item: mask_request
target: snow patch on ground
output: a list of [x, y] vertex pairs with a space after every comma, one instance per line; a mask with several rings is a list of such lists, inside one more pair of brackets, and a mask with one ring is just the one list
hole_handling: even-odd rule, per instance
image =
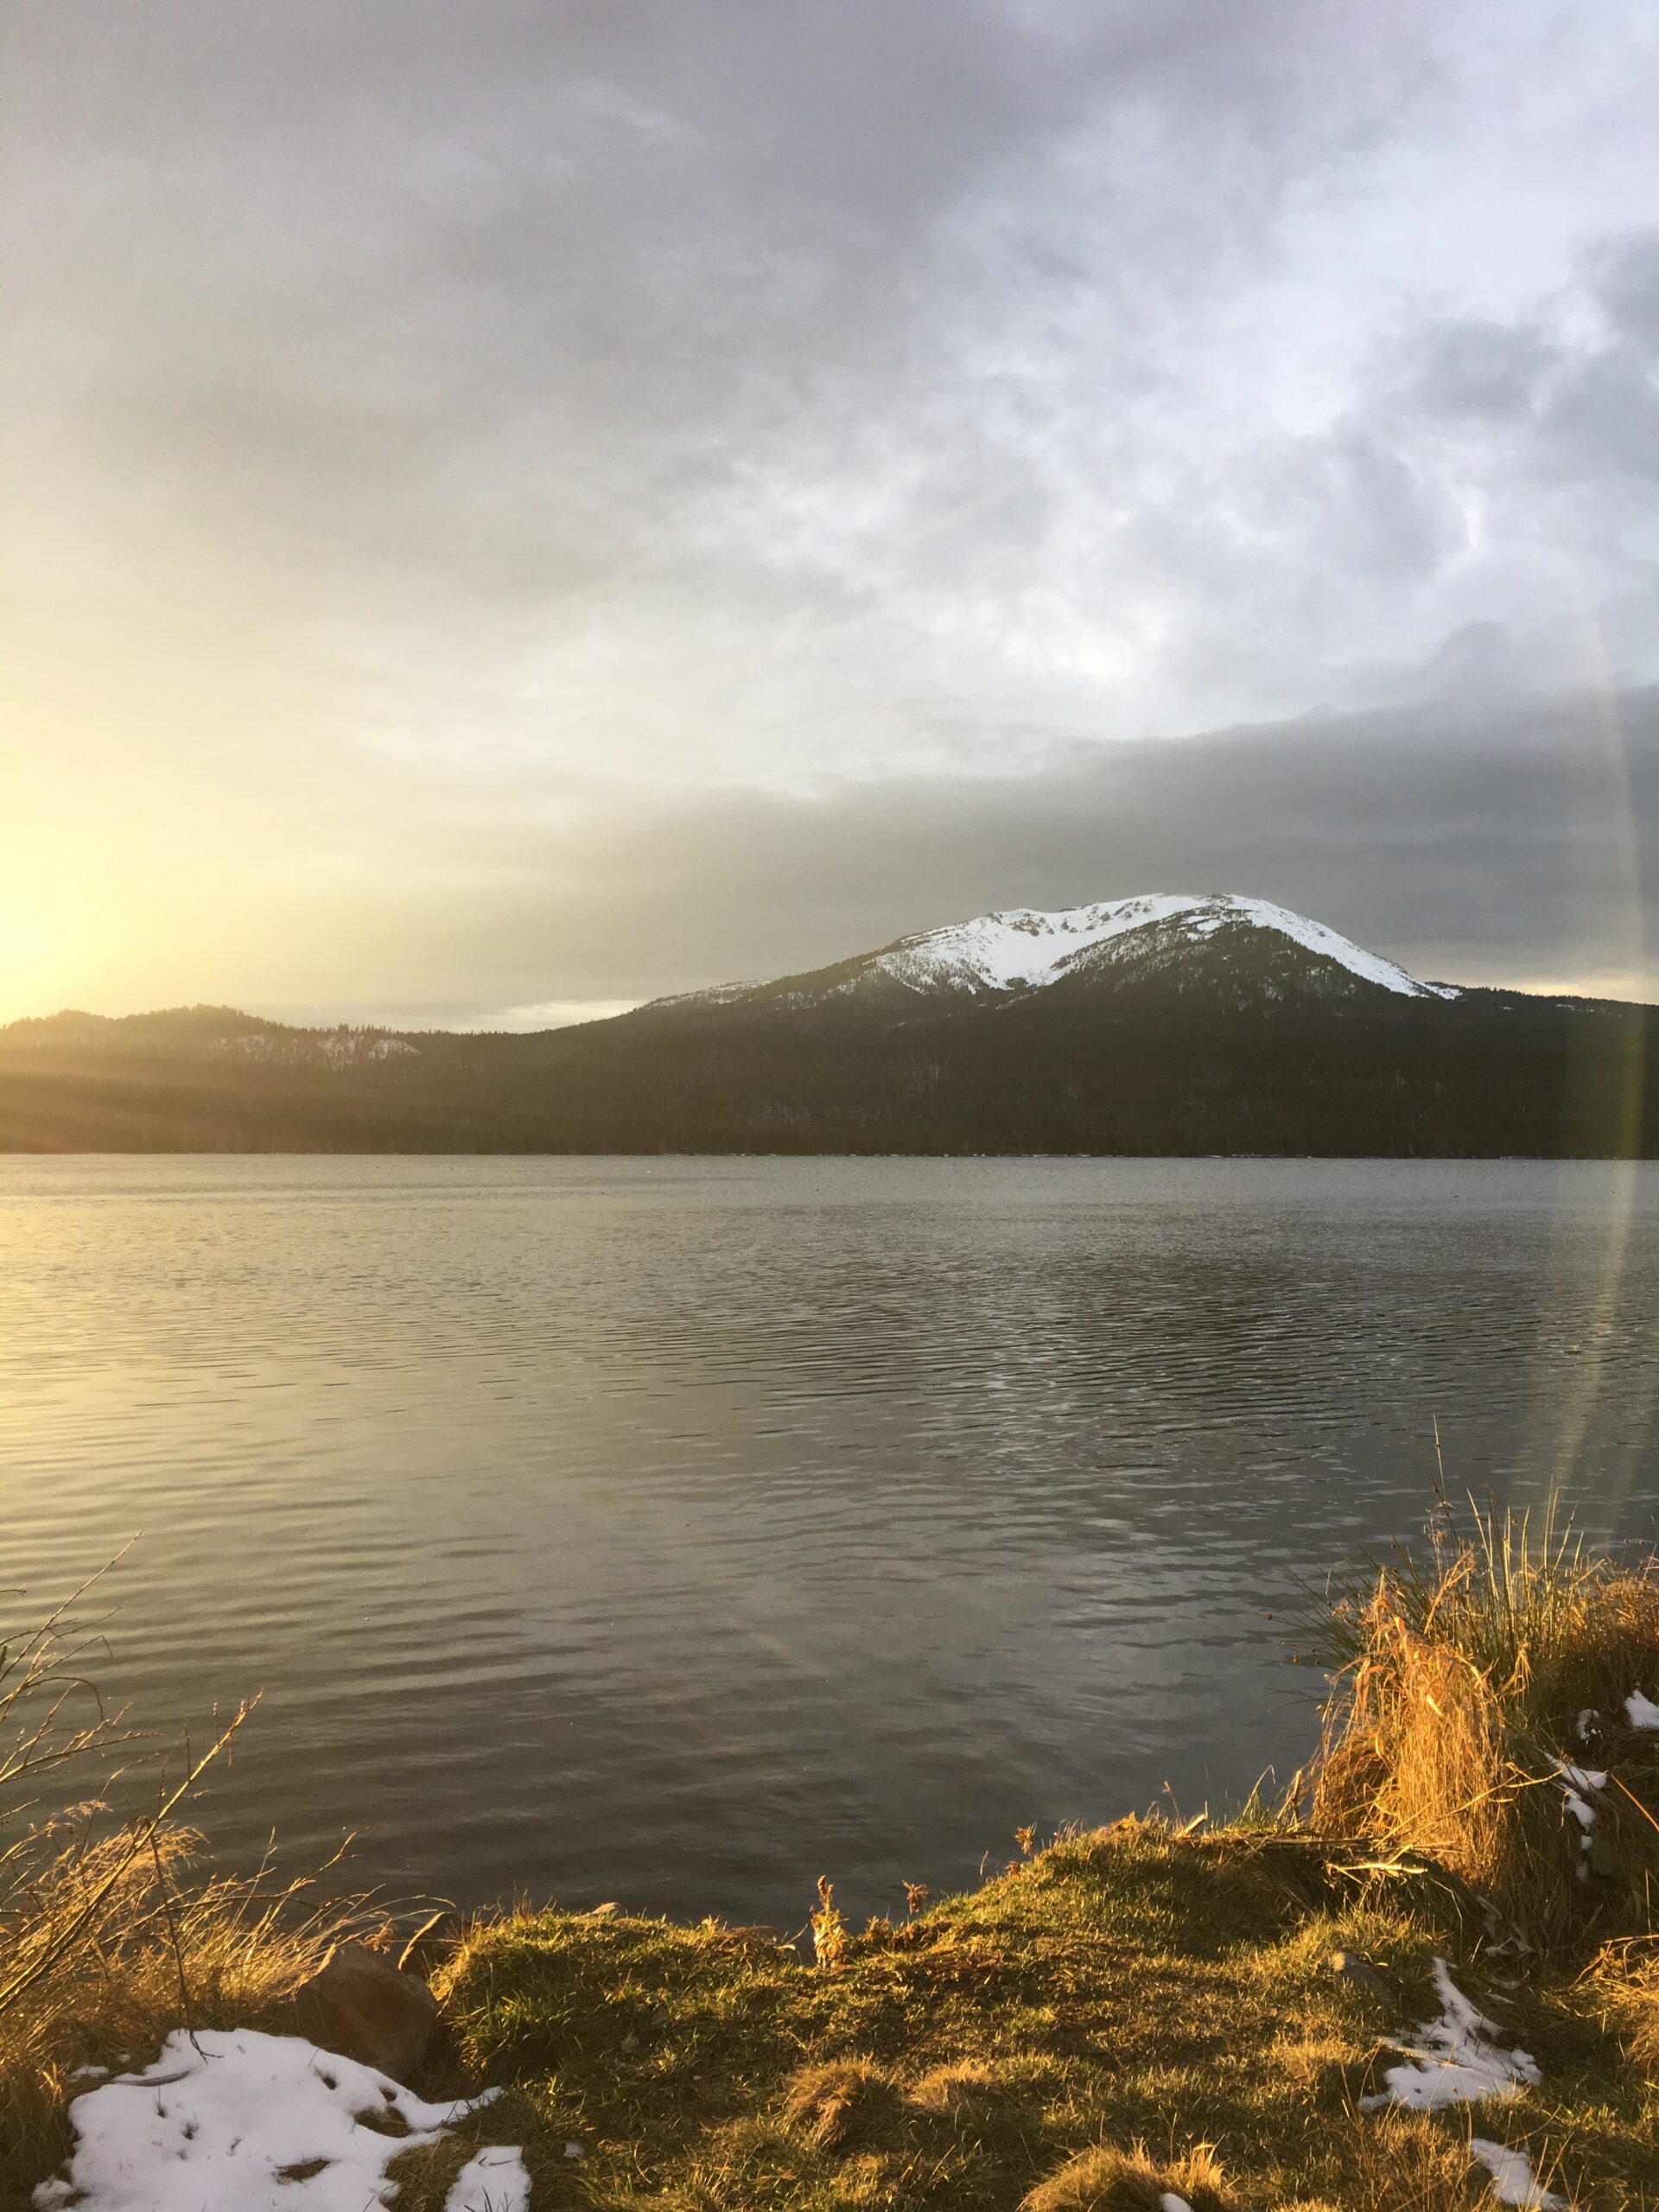
[[[388, 2076], [298, 2038], [245, 2031], [179, 2031], [168, 2037], [154, 2064], [84, 2093], [68, 2108], [76, 2144], [64, 2177], [44, 2183], [34, 2193], [39, 2212], [365, 2212], [394, 2198], [385, 2169], [399, 2151], [437, 2141], [447, 2127], [493, 2100], [494, 2091], [470, 2102], [426, 2104]], [[460, 2177], [472, 2197], [451, 2194], [448, 2212], [486, 2212], [485, 2187], [490, 2212], [524, 2212], [530, 2187], [518, 2152], [480, 2152]], [[410, 2132], [391, 2137], [361, 2123], [361, 2116], [399, 2119]]]
[[1651, 1732], [1659, 1731], [1659, 1706], [1651, 1701], [1640, 1690], [1635, 1690], [1625, 1699], [1625, 1710], [1630, 1726], [1637, 1730]]
[[[1606, 1771], [1584, 1768], [1557, 1759], [1555, 1763], [1556, 1770], [1570, 1796], [1575, 1791], [1599, 1792], [1605, 1788], [1608, 1778]], [[1593, 1821], [1594, 1813], [1586, 1807], [1588, 1819], [1586, 1825]]]
[[484, 2148], [461, 2171], [446, 2199], [445, 2212], [528, 2212], [531, 2184], [519, 2149], [493, 2145]]
[[1492, 2178], [1492, 2193], [1502, 2204], [1523, 2208], [1523, 2212], [1567, 2212], [1567, 2200], [1544, 2189], [1535, 2180], [1526, 2152], [1484, 2139], [1472, 2138], [1469, 2145], [1471, 2155], [1486, 2167]]
[[[1581, 1853], [1592, 1852], [1597, 1811], [1589, 1801], [1589, 1796], [1605, 1789], [1609, 1777], [1606, 1772], [1573, 1765], [1556, 1758], [1554, 1764], [1564, 1790], [1567, 1811], [1580, 1824]], [[1589, 1866], [1581, 1861], [1577, 1870], [1580, 1880], [1588, 1880]]]
[[365, 1059], [385, 1060], [400, 1056], [418, 1056], [419, 1048], [400, 1038], [385, 1036], [375, 1038], [342, 1027], [314, 1038], [314, 1033], [297, 1031], [275, 1037], [259, 1033], [212, 1039], [205, 1049], [214, 1054], [292, 1065], [309, 1064], [314, 1055], [333, 1069], [354, 1066]]
[[1542, 2077], [1531, 2055], [1519, 2049], [1505, 2050], [1494, 2041], [1499, 2028], [1457, 1989], [1444, 1960], [1434, 1961], [1434, 1976], [1442, 2015], [1420, 2030], [1418, 2046], [1400, 2046], [1408, 2063], [1386, 2069], [1384, 2091], [1362, 2100], [1362, 2110], [1376, 2110], [1391, 2103], [1415, 2111], [1434, 2111], [1453, 2105], [1513, 2095], [1522, 2087], [1537, 2085]]

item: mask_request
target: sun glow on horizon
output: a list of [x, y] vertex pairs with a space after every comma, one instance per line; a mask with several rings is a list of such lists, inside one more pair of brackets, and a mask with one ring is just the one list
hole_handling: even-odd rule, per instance
[[0, 842], [0, 1022], [54, 1013], [92, 993], [107, 997], [111, 982], [125, 965], [123, 929], [107, 887], [99, 882], [83, 862], [65, 861], [8, 839]]

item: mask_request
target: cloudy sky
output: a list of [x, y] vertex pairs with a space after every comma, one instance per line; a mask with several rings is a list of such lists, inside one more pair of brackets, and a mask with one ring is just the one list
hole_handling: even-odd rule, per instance
[[1427, 975], [1659, 993], [1659, 935], [1643, 901], [1659, 836], [1659, 9], [1630, 0], [0, 0], [0, 1014], [219, 999], [292, 1015], [525, 1024], [710, 980], [804, 967], [963, 913], [1164, 888], [1236, 888], [1299, 905]]

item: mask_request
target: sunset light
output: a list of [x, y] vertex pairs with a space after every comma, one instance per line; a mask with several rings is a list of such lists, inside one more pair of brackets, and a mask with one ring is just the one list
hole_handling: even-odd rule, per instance
[[77, 855], [47, 855], [22, 840], [0, 836], [0, 992], [3, 1019], [48, 1014], [92, 1000], [105, 1002], [124, 978], [121, 921], [105, 889]]

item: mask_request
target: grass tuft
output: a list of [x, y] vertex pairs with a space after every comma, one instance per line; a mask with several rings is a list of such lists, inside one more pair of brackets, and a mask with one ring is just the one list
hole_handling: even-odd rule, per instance
[[1194, 2212], [1234, 2212], [1236, 2200], [1227, 2190], [1211, 2146], [1202, 2145], [1176, 2158], [1154, 2158], [1141, 2143], [1125, 2152], [1103, 2144], [1079, 2153], [1029, 2191], [1022, 2201], [1021, 2212], [1159, 2212], [1171, 2196], [1183, 2201]]
[[909, 2089], [907, 2101], [919, 2112], [957, 2124], [972, 2121], [994, 2113], [1017, 2092], [1005, 2069], [981, 2060], [960, 2060], [931, 2069]]
[[854, 2057], [801, 2069], [790, 2082], [783, 2107], [785, 2125], [820, 2148], [838, 2150], [846, 2147], [891, 2114], [897, 2102], [897, 2089], [889, 2071], [871, 2061]]
[[1353, 2196], [1345, 2203], [1367, 2208], [1367, 2212], [1492, 2212], [1494, 2202], [1488, 2171], [1474, 2161], [1468, 2147], [1471, 2128], [1418, 2114], [1393, 2111], [1355, 2130]]
[[816, 1961], [820, 1967], [832, 1971], [846, 1964], [852, 1935], [835, 1903], [833, 1885], [826, 1877], [819, 1877], [817, 1886], [818, 1904], [809, 1917]]

